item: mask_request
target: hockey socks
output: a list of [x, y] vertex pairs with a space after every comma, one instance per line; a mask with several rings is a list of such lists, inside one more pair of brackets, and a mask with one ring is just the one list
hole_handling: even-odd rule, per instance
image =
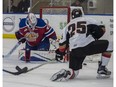
[[29, 62], [30, 62], [30, 55], [31, 51], [28, 49], [26, 49], [25, 52], [25, 59], [26, 63]]

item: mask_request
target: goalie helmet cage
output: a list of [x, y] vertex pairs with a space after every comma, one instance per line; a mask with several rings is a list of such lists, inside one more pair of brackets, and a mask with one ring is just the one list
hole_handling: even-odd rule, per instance
[[[71, 7], [62, 6], [58, 7], [60, 6], [56, 6], [52, 7], [44, 7], [40, 8], [40, 18], [44, 19], [46, 23], [50, 25], [52, 27], [53, 27], [59, 39], [60, 37], [61, 39], [61, 30], [65, 27], [68, 22], [70, 22], [71, 18], [71, 11], [76, 8], [77, 8], [81, 9], [82, 13], [82, 16], [84, 16], [84, 13], [82, 7], [75, 7], [71, 6]], [[101, 57], [99, 56], [102, 54], [94, 54], [96, 55], [89, 56], [84, 60], [90, 62], [95, 62], [99, 61]]]

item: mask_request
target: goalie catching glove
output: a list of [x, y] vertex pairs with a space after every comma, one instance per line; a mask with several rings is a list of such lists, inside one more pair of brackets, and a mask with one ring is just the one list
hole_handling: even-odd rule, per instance
[[58, 48], [55, 52], [56, 54], [55, 58], [56, 60], [61, 62], [65, 62], [64, 59], [64, 55], [67, 53], [63, 52], [61, 52]]
[[20, 31], [16, 31], [15, 34], [16, 37], [19, 42], [23, 43], [27, 40], [18, 32]]

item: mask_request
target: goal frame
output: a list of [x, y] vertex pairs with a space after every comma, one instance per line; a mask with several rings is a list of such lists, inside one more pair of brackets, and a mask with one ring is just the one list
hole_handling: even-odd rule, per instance
[[68, 13], [67, 11], [67, 23], [71, 22], [70, 21], [70, 7], [66, 6], [54, 6], [52, 7], [41, 7], [40, 10], [40, 18], [42, 18], [43, 9], [58, 9], [56, 8], [61, 9], [67, 9]]

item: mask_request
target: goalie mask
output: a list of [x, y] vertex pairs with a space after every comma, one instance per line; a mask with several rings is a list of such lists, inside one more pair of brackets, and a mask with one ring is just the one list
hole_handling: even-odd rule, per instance
[[79, 9], [73, 9], [72, 12], [72, 19], [79, 17], [83, 16], [82, 15], [82, 11]]
[[37, 23], [37, 19], [35, 15], [33, 13], [29, 13], [27, 17], [27, 25], [28, 27], [33, 29], [36, 25]]

